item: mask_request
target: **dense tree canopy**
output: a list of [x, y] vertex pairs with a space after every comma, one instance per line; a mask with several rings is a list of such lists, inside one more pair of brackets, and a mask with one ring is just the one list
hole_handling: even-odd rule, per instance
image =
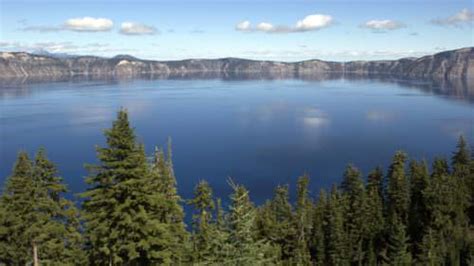
[[86, 179], [91, 188], [83, 194], [84, 199], [83, 206], [88, 250], [91, 260], [103, 264], [121, 264], [126, 263], [139, 264], [180, 262], [184, 256], [184, 241], [187, 236], [184, 228], [182, 208], [180, 204], [180, 198], [177, 194], [176, 183], [172, 169], [171, 158], [166, 158], [161, 150], [156, 151], [153, 163], [148, 165], [143, 145], [137, 143], [133, 129], [129, 126], [128, 115], [125, 110], [120, 110], [112, 128], [105, 131], [107, 142], [107, 147], [97, 149], [100, 165], [88, 166], [92, 174]]
[[85, 258], [82, 248], [83, 242], [80, 232], [79, 214], [72, 202], [63, 197], [67, 190], [57, 172], [55, 165], [47, 159], [45, 149], [40, 149], [32, 162], [25, 151], [19, 153], [11, 175], [8, 179], [0, 202], [0, 262], [11, 265], [23, 265], [29, 263], [37, 265], [39, 261], [53, 265], [71, 265], [83, 263]]
[[[228, 179], [232, 190], [228, 206], [222, 206], [222, 200], [214, 197], [211, 185], [204, 180], [195, 185], [194, 198], [183, 201], [179, 195], [171, 155], [171, 144], [166, 151], [157, 147], [152, 157], [146, 157], [144, 145], [138, 142], [125, 110], [120, 110], [111, 128], [105, 131], [106, 146], [97, 148], [98, 165], [88, 165], [87, 190], [81, 194], [81, 216], [76, 208], [78, 204], [65, 197], [67, 190], [54, 165], [47, 157], [45, 149], [40, 149], [32, 161], [26, 152], [20, 152], [4, 187], [0, 200], [0, 265], [160, 265], [365, 265], [474, 265], [474, 161], [466, 140], [461, 136], [450, 161], [443, 158], [434, 159], [431, 167], [424, 161], [411, 160], [401, 151], [395, 153], [385, 175], [382, 167], [377, 167], [365, 177], [354, 165], [349, 164], [343, 173], [341, 185], [333, 185], [329, 193], [323, 189], [318, 194], [312, 193], [308, 174], [297, 179], [294, 198], [288, 185], [280, 185], [275, 188], [273, 197], [258, 207], [251, 201], [250, 193], [244, 186]], [[187, 229], [185, 224], [183, 206], [186, 202], [192, 210], [192, 221]]]

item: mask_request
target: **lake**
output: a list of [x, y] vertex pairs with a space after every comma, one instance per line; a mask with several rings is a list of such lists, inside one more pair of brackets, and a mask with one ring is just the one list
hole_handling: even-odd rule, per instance
[[191, 198], [193, 187], [202, 179], [208, 180], [216, 195], [226, 200], [231, 189], [227, 183], [228, 176], [246, 186], [251, 192], [252, 199], [259, 203], [270, 197], [276, 185], [289, 183], [294, 195], [296, 177], [307, 172], [310, 176], [313, 195], [321, 188], [328, 188], [341, 179], [345, 165], [352, 162], [366, 174], [377, 165], [387, 165], [396, 150], [405, 150], [412, 158], [432, 160], [436, 155], [450, 156], [459, 135], [464, 134], [470, 142], [474, 141], [474, 87], [464, 85], [460, 87], [450, 84], [434, 84], [430, 82], [371, 79], [289, 80], [247, 79], [184, 79], [144, 80], [99, 80], [31, 83], [27, 82], [2, 82], [0, 86], [0, 179], [2, 183], [9, 174], [18, 151], [24, 149], [32, 153], [42, 146], [46, 147], [50, 158], [55, 162], [72, 192], [81, 192], [86, 188], [83, 179], [86, 174], [82, 164], [96, 162], [94, 146], [104, 144], [103, 129], [110, 127], [120, 106], [128, 109], [139, 140], [146, 145], [147, 152], [151, 155], [155, 145], [165, 146], [168, 136], [172, 138], [173, 156], [179, 191], [184, 198]]

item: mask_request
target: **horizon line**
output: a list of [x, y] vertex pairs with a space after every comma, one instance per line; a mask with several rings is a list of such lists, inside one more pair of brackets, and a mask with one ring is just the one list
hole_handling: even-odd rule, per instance
[[91, 57], [107, 59], [113, 59], [119, 57], [128, 57], [132, 58], [136, 60], [144, 61], [165, 62], [174, 62], [194, 60], [226, 60], [233, 59], [251, 61], [269, 62], [288, 63], [297, 63], [311, 61], [318, 61], [339, 63], [358, 62], [396, 61], [406, 59], [418, 59], [429, 56], [432, 56], [443, 53], [448, 52], [458, 51], [466, 49], [474, 49], [474, 46], [463, 47], [454, 49], [442, 50], [438, 52], [428, 54], [420, 56], [402, 57], [394, 59], [385, 59], [363, 60], [352, 60], [344, 61], [330, 60], [326, 60], [315, 58], [311, 58], [303, 60], [289, 61], [278, 60], [258, 59], [252, 59], [241, 57], [235, 57], [231, 56], [223, 57], [214, 57], [216, 58], [208, 57], [209, 58], [201, 57], [192, 57], [180, 59], [163, 60], [149, 59], [140, 58], [135, 56], [131, 54], [117, 54], [113, 56], [107, 57], [109, 56], [90, 55], [84, 54], [83, 55], [64, 53], [58, 53], [50, 52], [46, 50], [37, 52], [21, 51], [4, 51], [0, 50], [0, 53], [7, 53], [18, 54], [23, 53], [31, 55], [47, 57], [58, 59], [74, 58], [85, 57]]

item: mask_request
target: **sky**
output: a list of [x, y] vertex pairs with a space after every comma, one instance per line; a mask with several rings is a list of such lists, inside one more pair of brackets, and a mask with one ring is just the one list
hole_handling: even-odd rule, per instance
[[45, 0], [0, 0], [0, 51], [16, 51], [62, 53], [78, 55], [93, 55], [109, 57], [119, 54], [129, 54], [143, 59], [172, 60], [191, 58], [211, 58], [234, 57], [268, 60], [291, 61], [318, 59], [338, 61], [391, 59], [422, 56], [445, 50], [474, 46], [474, 0], [365, 0], [361, 1], [339, 0], [209, 0], [205, 1], [193, 0], [140, 1], [122, 0], [49, 1]]

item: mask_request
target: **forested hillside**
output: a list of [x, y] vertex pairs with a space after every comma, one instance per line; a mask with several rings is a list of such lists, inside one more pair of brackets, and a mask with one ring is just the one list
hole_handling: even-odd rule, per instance
[[[403, 151], [396, 152], [388, 169], [377, 167], [365, 176], [353, 165], [348, 165], [343, 172], [342, 183], [318, 192], [309, 190], [310, 177], [305, 175], [298, 178], [295, 202], [291, 202], [289, 187], [285, 185], [276, 187], [273, 197], [258, 207], [253, 203], [246, 188], [229, 178], [229, 184], [233, 190], [229, 206], [222, 206], [221, 199], [213, 197], [212, 187], [204, 180], [195, 185], [194, 199], [182, 199], [178, 192], [173, 167], [170, 144], [166, 150], [157, 147], [152, 160], [148, 159], [143, 145], [138, 142], [125, 110], [120, 110], [111, 128], [105, 131], [106, 146], [97, 148], [98, 165], [87, 165], [89, 174], [85, 181], [89, 189], [81, 194], [76, 204], [65, 196], [68, 191], [53, 162], [48, 159], [45, 149], [40, 149], [32, 159], [26, 151], [21, 151], [4, 187], [0, 202], [0, 264], [17, 265], [252, 265], [474, 265], [474, 159], [462, 135], [454, 152], [449, 158], [439, 157], [429, 167], [426, 161], [411, 160]], [[193, 206], [192, 224], [185, 225], [183, 204]]]

